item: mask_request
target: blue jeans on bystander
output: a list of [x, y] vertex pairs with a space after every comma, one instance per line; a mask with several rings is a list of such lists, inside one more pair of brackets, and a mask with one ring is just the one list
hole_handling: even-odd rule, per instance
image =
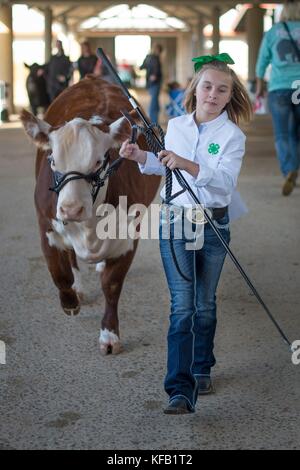
[[151, 122], [158, 123], [159, 113], [160, 109], [159, 100], [159, 96], [161, 85], [161, 83], [155, 83], [148, 86], [148, 90], [150, 95], [149, 116]]
[[269, 92], [268, 100], [269, 108], [272, 116], [275, 138], [275, 145], [281, 171], [285, 178], [290, 172], [298, 171], [300, 164], [300, 104], [293, 103], [292, 96], [295, 90], [287, 89], [282, 89]]

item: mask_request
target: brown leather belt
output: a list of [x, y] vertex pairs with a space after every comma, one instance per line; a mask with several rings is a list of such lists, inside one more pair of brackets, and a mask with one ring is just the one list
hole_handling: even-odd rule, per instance
[[220, 208], [213, 208], [209, 209], [212, 213], [212, 218], [213, 220], [217, 220], [223, 218], [228, 212], [228, 206]]
[[[206, 211], [212, 220], [216, 220], [217, 221], [224, 217], [228, 211], [228, 207], [224, 207], [222, 208], [205, 208]], [[191, 215], [188, 215], [188, 219], [189, 218], [191, 222], [198, 223], [205, 223], [207, 222], [204, 216], [204, 214], [203, 210], [194, 208], [196, 209], [192, 209]]]

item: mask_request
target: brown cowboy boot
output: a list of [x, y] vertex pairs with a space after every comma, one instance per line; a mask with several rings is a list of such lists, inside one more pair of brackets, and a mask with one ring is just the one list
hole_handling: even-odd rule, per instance
[[286, 179], [282, 188], [282, 193], [285, 197], [286, 196], [290, 195], [296, 185], [296, 180], [298, 176], [298, 172], [296, 171], [292, 171], [287, 175]]

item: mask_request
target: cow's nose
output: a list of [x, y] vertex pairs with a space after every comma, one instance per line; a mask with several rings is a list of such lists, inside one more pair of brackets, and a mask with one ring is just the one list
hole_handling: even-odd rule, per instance
[[73, 206], [75, 205], [70, 206], [64, 205], [60, 207], [60, 211], [63, 218], [63, 220], [77, 221], [81, 219], [83, 215], [84, 211], [84, 207], [81, 205]]

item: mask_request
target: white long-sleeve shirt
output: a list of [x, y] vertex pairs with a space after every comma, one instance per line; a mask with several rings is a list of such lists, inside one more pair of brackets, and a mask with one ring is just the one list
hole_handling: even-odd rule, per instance
[[[199, 164], [199, 172], [196, 178], [182, 169], [181, 172], [203, 205], [212, 208], [228, 206], [231, 202], [237, 183], [245, 150], [245, 134], [230, 120], [225, 110], [221, 115], [211, 121], [203, 123], [198, 127], [194, 119], [194, 113], [177, 117], [169, 121], [165, 139], [165, 148], [184, 158]], [[139, 164], [140, 171], [145, 174], [165, 175], [165, 167], [156, 157], [153, 153], [147, 152], [147, 158], [144, 165]], [[187, 191], [172, 200], [172, 204], [180, 206], [196, 205]], [[172, 195], [182, 189], [172, 173]], [[161, 197], [165, 200], [165, 185], [160, 192]]]

